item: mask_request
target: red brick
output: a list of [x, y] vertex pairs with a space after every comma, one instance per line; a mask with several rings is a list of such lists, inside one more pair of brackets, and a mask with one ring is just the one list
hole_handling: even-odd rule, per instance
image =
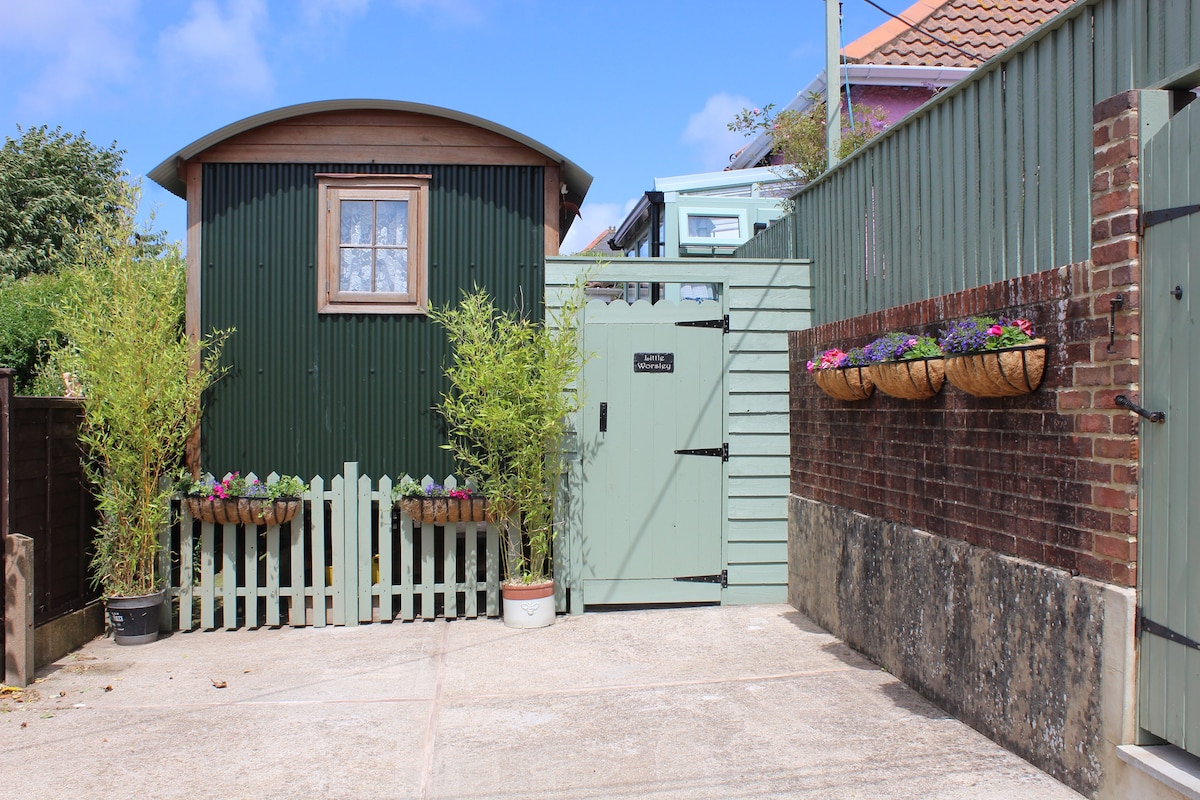
[[1101, 507], [1117, 509], [1133, 509], [1136, 505], [1135, 497], [1128, 491], [1102, 486], [1095, 486], [1092, 491], [1094, 504]]
[[1097, 246], [1092, 248], [1092, 260], [1098, 266], [1104, 266], [1116, 264], [1136, 258], [1138, 254], [1137, 242], [1132, 239], [1112, 241], [1107, 244]]
[[1076, 419], [1076, 430], [1083, 433], [1108, 433], [1111, 429], [1111, 422], [1109, 416], [1104, 414], [1081, 414]]
[[1112, 565], [1111, 574], [1112, 582], [1122, 586], [1131, 587], [1135, 587], [1137, 581], [1135, 564], [1116, 563]]
[[1138, 221], [1136, 213], [1131, 212], [1114, 217], [1109, 220], [1110, 229], [1113, 236], [1117, 236], [1136, 233], [1138, 228]]
[[1084, 390], [1070, 390], [1056, 392], [1056, 402], [1057, 408], [1061, 411], [1089, 408], [1092, 408], [1092, 393]]
[[1126, 460], [1136, 460], [1136, 440], [1128, 437], [1121, 438], [1093, 438], [1093, 450], [1096, 457]]
[[1094, 195], [1091, 202], [1093, 216], [1099, 217], [1135, 207], [1131, 205], [1132, 191], [1128, 188], [1124, 188]]
[[1098, 148], [1107, 144], [1111, 139], [1111, 133], [1109, 124], [1096, 126], [1093, 133], [1093, 147]]
[[1137, 554], [1137, 543], [1125, 537], [1098, 535], [1094, 539], [1094, 552], [1098, 555], [1107, 557], [1121, 561], [1135, 561]]
[[1109, 366], [1076, 366], [1073, 371], [1073, 384], [1080, 386], [1110, 386], [1113, 382], [1113, 368]]
[[1111, 182], [1111, 177], [1109, 173], [1105, 172], [1098, 172], [1094, 174], [1091, 186], [1092, 191], [1097, 193], [1106, 191], [1110, 188]]

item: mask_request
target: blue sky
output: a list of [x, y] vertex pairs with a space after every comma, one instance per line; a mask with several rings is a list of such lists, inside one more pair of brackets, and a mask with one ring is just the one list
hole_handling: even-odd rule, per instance
[[[16, 138], [18, 126], [56, 125], [103, 145], [117, 141], [131, 175], [140, 177], [186, 144], [239, 119], [286, 105], [334, 98], [381, 98], [432, 104], [479, 116], [514, 129], [563, 154], [594, 176], [592, 188], [562, 250], [570, 253], [622, 218], [655, 178], [721, 169], [744, 140], [724, 127], [741, 107], [788, 102], [824, 67], [824, 1], [754, 2], [596, 0], [91, 0], [0, 0], [0, 134]], [[185, 203], [146, 180], [143, 198], [172, 239], [184, 239]], [[843, 40], [848, 43], [888, 18], [861, 0], [844, 0]], [[908, 7], [908, 0], [882, 3], [896, 14]]]

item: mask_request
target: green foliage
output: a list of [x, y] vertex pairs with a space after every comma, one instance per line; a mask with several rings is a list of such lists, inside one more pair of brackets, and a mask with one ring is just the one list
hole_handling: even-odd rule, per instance
[[67, 295], [59, 312], [59, 326], [69, 342], [59, 354], [61, 364], [75, 374], [82, 386], [84, 419], [79, 436], [87, 455], [84, 468], [96, 491], [101, 520], [96, 529], [93, 580], [109, 596], [146, 594], [155, 590], [155, 563], [159, 532], [170, 520], [171, 475], [182, 459], [187, 439], [199, 422], [201, 393], [219, 375], [218, 358], [226, 333], [217, 333], [197, 344], [182, 331], [185, 282], [184, 262], [177, 246], [160, 247], [152, 254], [146, 246], [147, 238], [135, 222], [137, 191], [123, 185], [104, 202], [119, 214], [96, 217], [88, 235], [78, 240]]
[[[821, 95], [812, 92], [808, 98], [811, 104], [804, 110], [784, 110], [772, 116], [773, 103], [761, 109], [743, 109], [727, 127], [731, 130], [743, 132], [748, 137], [764, 132], [772, 138], [772, 154], [782, 162], [775, 167], [776, 173], [792, 183], [795, 190], [814, 180], [827, 170], [826, 103]], [[845, 158], [883, 130], [885, 126], [885, 116], [883, 110], [858, 104], [852, 104], [853, 125], [847, 115], [843, 114], [839, 158]]]
[[61, 396], [64, 386], [59, 376], [53, 376], [53, 381], [44, 387], [39, 378], [54, 348], [62, 345], [64, 341], [56, 329], [55, 308], [61, 305], [66, 289], [65, 277], [60, 275], [32, 275], [19, 279], [0, 273], [0, 367], [15, 369], [16, 390], [17, 394], [48, 393]]
[[211, 475], [195, 479], [188, 471], [182, 470], [177, 480], [175, 490], [183, 494], [206, 498], [242, 498], [276, 500], [283, 498], [300, 498], [307, 489], [307, 484], [300, 478], [290, 475], [279, 476], [275, 482], [264, 481], [257, 478], [246, 478], [241, 476], [240, 472], [235, 472], [218, 481]]
[[447, 331], [454, 355], [445, 372], [452, 386], [438, 409], [446, 420], [450, 441], [445, 447], [452, 451], [463, 475], [473, 480], [495, 512], [505, 538], [508, 581], [537, 582], [549, 577], [551, 549], [555, 531], [555, 500], [565, 468], [564, 448], [572, 413], [578, 408], [579, 396], [570, 390], [582, 367], [578, 320], [584, 301], [582, 280], [550, 325], [532, 321], [516, 313], [500, 311], [485, 291], [477, 287], [456, 307], [444, 306], [429, 315]]
[[114, 143], [107, 148], [99, 148], [85, 138], [44, 126], [24, 130], [18, 126], [19, 139], [7, 137], [0, 151], [0, 274], [21, 278], [28, 275], [54, 273], [78, 259], [81, 243], [90, 236], [89, 228], [98, 223], [111, 224], [118, 221], [123, 210], [114, 201], [126, 176], [122, 166], [123, 153]]

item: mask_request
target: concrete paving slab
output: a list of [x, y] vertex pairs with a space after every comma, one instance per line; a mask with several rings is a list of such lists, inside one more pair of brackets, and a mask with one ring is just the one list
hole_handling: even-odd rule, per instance
[[149, 646], [123, 648], [101, 638], [43, 670], [24, 697], [0, 699], [0, 748], [10, 757], [2, 792], [31, 800], [66, 797], [594, 798], [1078, 798], [1070, 789], [956, 721], [786, 605], [590, 612], [537, 631], [514, 631], [493, 620], [371, 625], [357, 627], [175, 633]]

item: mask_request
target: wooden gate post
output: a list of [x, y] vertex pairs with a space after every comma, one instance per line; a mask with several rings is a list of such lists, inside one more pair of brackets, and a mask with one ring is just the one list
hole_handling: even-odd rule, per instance
[[5, 684], [23, 688], [32, 682], [35, 670], [34, 625], [34, 543], [32, 538], [21, 534], [13, 533], [4, 538], [5, 622]]

